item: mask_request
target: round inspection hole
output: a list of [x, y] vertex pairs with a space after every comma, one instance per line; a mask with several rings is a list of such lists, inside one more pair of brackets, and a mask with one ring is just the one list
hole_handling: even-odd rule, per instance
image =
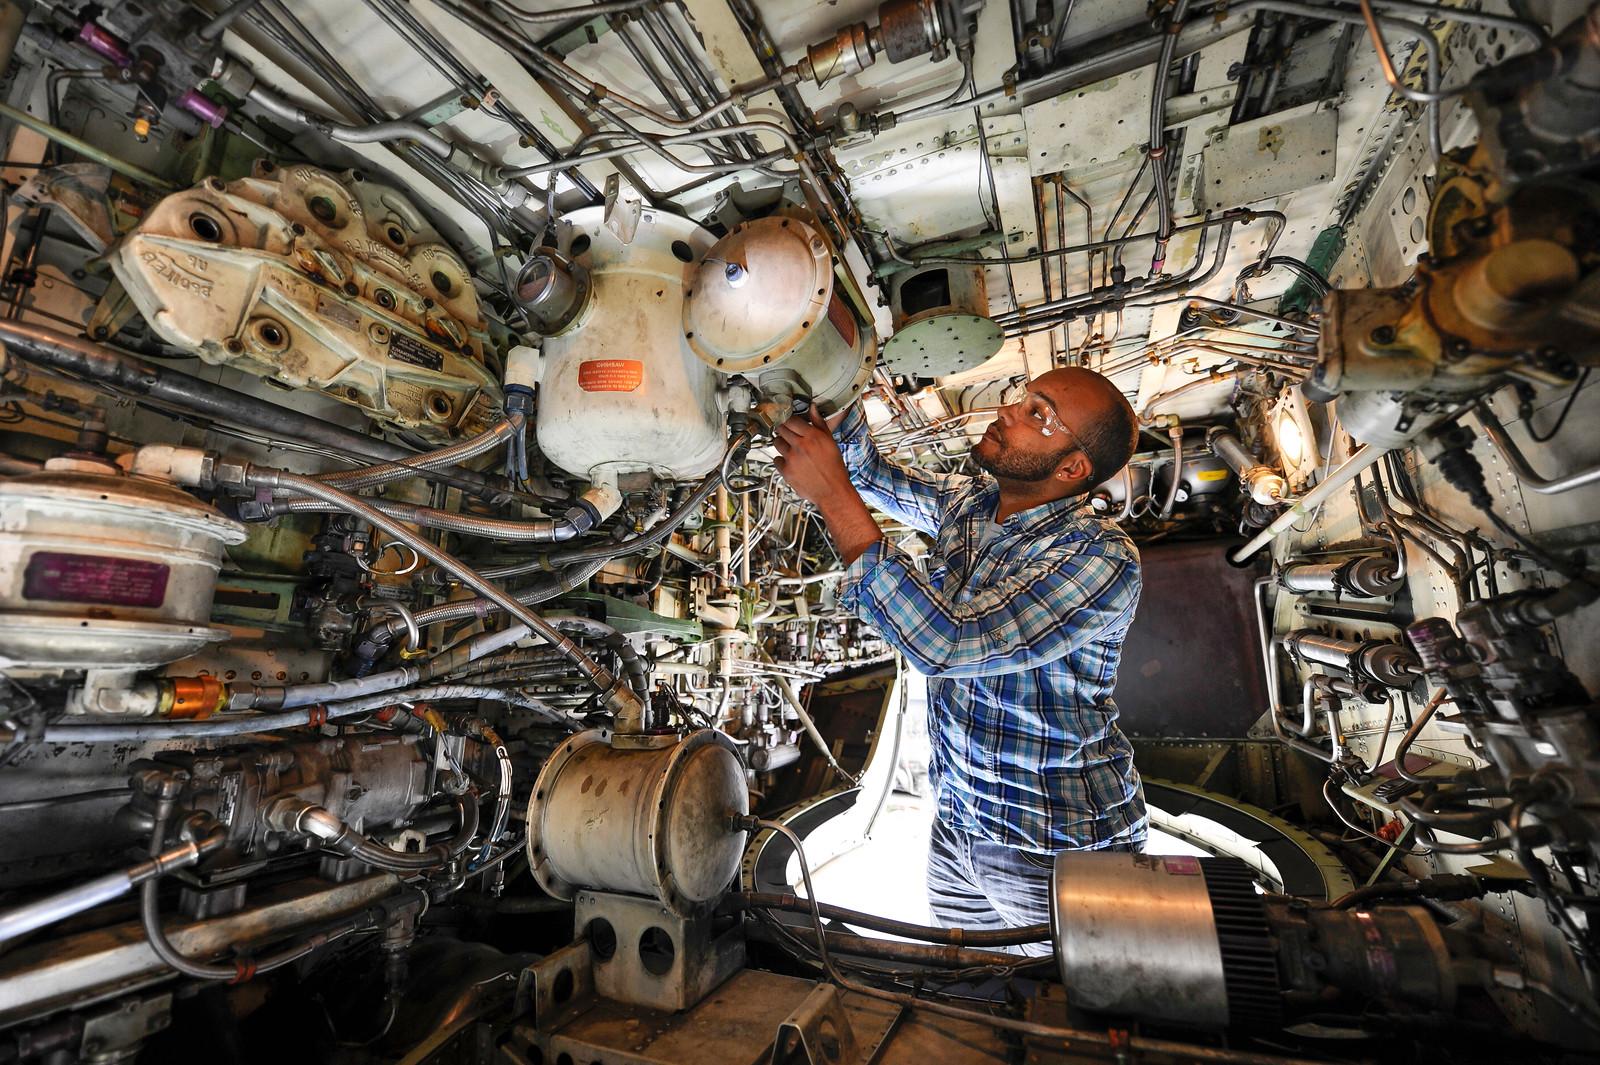
[[839, 1061], [842, 1055], [842, 1042], [832, 1017], [825, 1016], [818, 1023], [818, 1041], [825, 1057], [830, 1061]]
[[393, 293], [386, 289], [378, 289], [374, 294], [375, 301], [382, 307], [386, 309], [393, 309], [396, 304], [396, 299]]
[[394, 244], [399, 245], [405, 243], [405, 233], [397, 226], [391, 225], [386, 228], [386, 235], [389, 241]]
[[433, 286], [439, 293], [445, 296], [450, 296], [454, 290], [454, 286], [451, 280], [446, 274], [441, 271], [434, 271], [431, 275], [430, 279]]
[[574, 257], [580, 256], [589, 250], [591, 243], [591, 239], [588, 235], [578, 234], [572, 241], [569, 248], [570, 255]]
[[674, 256], [682, 262], [688, 263], [694, 260], [694, 253], [692, 247], [684, 241], [678, 240], [671, 243], [671, 251]]
[[575, 979], [570, 969], [562, 969], [555, 977], [551, 988], [552, 1000], [557, 1005], [564, 1004], [572, 998], [575, 988]]
[[664, 976], [672, 969], [675, 958], [675, 945], [667, 932], [659, 927], [651, 926], [641, 934], [638, 950], [641, 962], [648, 973], [658, 976]]
[[210, 242], [219, 242], [222, 237], [222, 229], [218, 222], [208, 215], [200, 213], [190, 215], [189, 224], [192, 232], [201, 239]]
[[428, 414], [432, 417], [438, 419], [448, 418], [452, 412], [452, 406], [448, 396], [440, 392], [433, 392], [428, 396], [426, 401]]
[[563, 1052], [556, 1058], [556, 1065], [574, 1065], [573, 1059], [569, 1053]]
[[338, 216], [337, 208], [333, 201], [328, 197], [319, 195], [308, 199], [308, 207], [313, 217], [325, 224], [333, 224]]
[[602, 961], [608, 961], [614, 956], [617, 948], [617, 936], [614, 928], [610, 922], [603, 918], [597, 917], [590, 921], [585, 932], [593, 955]]
[[284, 330], [275, 323], [268, 321], [259, 324], [256, 329], [256, 334], [259, 340], [267, 346], [275, 348], [284, 345], [286, 339]]

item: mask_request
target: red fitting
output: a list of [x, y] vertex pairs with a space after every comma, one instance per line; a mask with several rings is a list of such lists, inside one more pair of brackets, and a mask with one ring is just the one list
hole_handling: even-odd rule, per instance
[[236, 970], [235, 976], [229, 981], [229, 985], [237, 985], [250, 981], [257, 973], [257, 963], [252, 959], [236, 959], [234, 963]]
[[308, 711], [308, 725], [312, 727], [320, 727], [326, 723], [328, 719], [328, 713], [326, 707], [322, 705], [314, 705]]

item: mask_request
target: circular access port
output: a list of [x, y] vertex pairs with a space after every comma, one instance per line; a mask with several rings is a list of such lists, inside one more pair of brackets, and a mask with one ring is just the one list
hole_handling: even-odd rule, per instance
[[665, 976], [672, 968], [675, 957], [675, 946], [669, 934], [661, 928], [653, 926], [648, 928], [642, 933], [639, 943], [639, 952], [640, 960], [647, 972], [657, 976]]
[[575, 979], [570, 969], [562, 969], [556, 976], [552, 984], [551, 992], [553, 1001], [557, 1004], [562, 1004], [571, 999], [575, 989]]
[[393, 293], [389, 290], [381, 288], [375, 291], [374, 296], [375, 301], [382, 307], [386, 309], [393, 309], [396, 304], [396, 299]]
[[274, 351], [281, 351], [288, 347], [289, 337], [286, 328], [271, 319], [261, 319], [256, 321], [252, 327], [253, 336], [259, 346]]
[[308, 208], [314, 217], [325, 224], [333, 224], [338, 216], [337, 207], [329, 197], [319, 195], [308, 199]]
[[592, 954], [601, 961], [608, 961], [614, 956], [617, 946], [617, 938], [615, 930], [611, 923], [605, 919], [597, 917], [591, 920], [587, 926], [586, 935], [590, 945]]
[[395, 245], [401, 245], [405, 243], [405, 234], [398, 226], [390, 225], [386, 229], [386, 235], [388, 240]]
[[677, 240], [672, 242], [671, 247], [672, 254], [682, 262], [687, 263], [692, 262], [694, 258], [694, 252], [691, 246], [682, 240]]
[[445, 296], [450, 296], [454, 290], [454, 286], [451, 280], [446, 274], [441, 271], [434, 271], [431, 276], [431, 282], [434, 288], [440, 293]]
[[591, 239], [588, 235], [582, 234], [578, 234], [572, 241], [569, 248], [569, 255], [575, 257], [583, 255], [591, 247]]
[[190, 216], [189, 223], [191, 230], [198, 238], [210, 242], [219, 242], [222, 237], [222, 229], [219, 223], [209, 215], [202, 213], [195, 213]]
[[435, 391], [429, 393], [425, 401], [426, 413], [431, 419], [442, 422], [450, 419], [453, 409], [449, 396], [441, 392]]

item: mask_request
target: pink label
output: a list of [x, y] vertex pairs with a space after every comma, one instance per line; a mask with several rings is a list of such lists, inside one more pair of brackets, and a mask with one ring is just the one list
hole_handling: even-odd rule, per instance
[[1173, 875], [1188, 876], [1201, 875], [1201, 866], [1198, 859], [1192, 856], [1168, 856], [1161, 859], [1166, 873]]
[[29, 559], [25, 573], [23, 594], [25, 599], [152, 608], [162, 606], [170, 570], [167, 565], [139, 560], [52, 552], [36, 552]]

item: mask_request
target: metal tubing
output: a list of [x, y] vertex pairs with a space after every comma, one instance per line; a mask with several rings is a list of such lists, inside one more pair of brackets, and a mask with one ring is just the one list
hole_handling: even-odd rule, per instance
[[1163, 519], [1169, 518], [1175, 505], [1181, 480], [1184, 453], [1183, 428], [1180, 424], [1174, 424], [1167, 429], [1173, 450], [1171, 482], [1165, 499], [1158, 515]]
[[1547, 478], [1535, 472], [1522, 452], [1487, 405], [1481, 403], [1473, 409], [1486, 435], [1523, 485], [1538, 494], [1555, 495], [1600, 481], [1600, 464], [1569, 474], [1554, 478]]
[[365, 520], [450, 573], [558, 649], [605, 697], [606, 706], [614, 712], [617, 732], [639, 731], [642, 727], [645, 707], [640, 695], [621, 683], [545, 620], [452, 555], [360, 499], [309, 478], [281, 470], [254, 466], [246, 468], [245, 481], [248, 486], [311, 496], [340, 505], [345, 511]]
[[[0, 319], [0, 342], [26, 360], [53, 369], [102, 382], [117, 389], [277, 438], [308, 442], [344, 454], [405, 466], [418, 455], [402, 447], [198, 378], [167, 367], [150, 364], [134, 356], [36, 324]], [[504, 490], [490, 477], [469, 471], [452, 469], [448, 474], [434, 473], [440, 479], [475, 493], [499, 494]]]
[[404, 121], [387, 121], [364, 126], [351, 125], [308, 112], [288, 102], [258, 83], [248, 90], [246, 98], [278, 118], [321, 132], [337, 141], [356, 144], [383, 143], [406, 140], [413, 141], [441, 159], [448, 160], [455, 148], [450, 142], [419, 123]]
[[[1048, 941], [1051, 936], [1050, 925], [1042, 924], [994, 930], [934, 927], [905, 922], [830, 904], [818, 902], [816, 906], [824, 918], [887, 933], [904, 938], [934, 943], [962, 945], [979, 948], [1005, 946]], [[729, 895], [729, 902], [744, 908], [781, 910], [786, 912], [811, 913], [813, 906], [811, 900], [788, 894], [743, 891]]]
[[0, 103], [0, 117], [26, 127], [54, 142], [128, 177], [163, 191], [175, 191], [180, 187], [171, 181], [108, 153], [53, 125], [5, 103]]
[[221, 846], [225, 838], [219, 835], [200, 843], [188, 842], [163, 852], [154, 847], [151, 859], [133, 866], [110, 873], [0, 914], [0, 943], [57, 922], [128, 893], [138, 884], [148, 882], [165, 873], [194, 864], [208, 852]]

